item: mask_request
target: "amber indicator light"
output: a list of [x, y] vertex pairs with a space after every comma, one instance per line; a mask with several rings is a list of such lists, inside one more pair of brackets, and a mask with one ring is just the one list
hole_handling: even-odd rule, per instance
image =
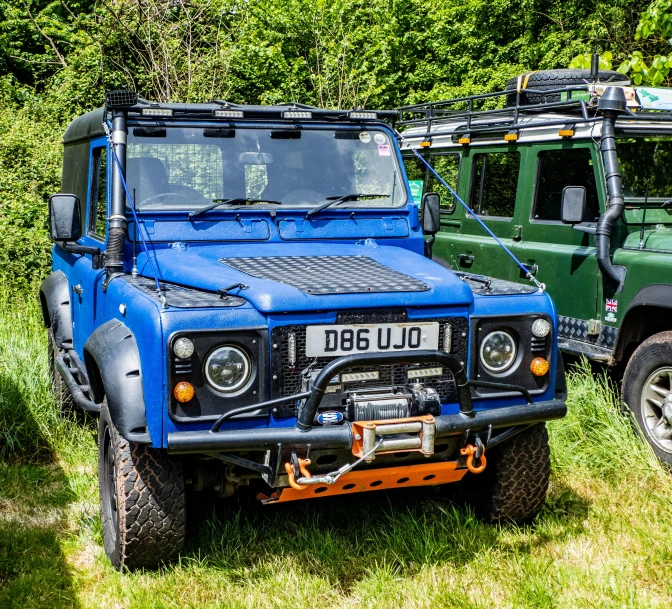
[[190, 383], [186, 382], [179, 382], [174, 389], [174, 396], [177, 401], [183, 403], [189, 402], [194, 396], [194, 387]]
[[541, 377], [548, 373], [549, 367], [549, 363], [545, 358], [538, 357], [531, 362], [530, 369], [533, 375], [539, 377]]

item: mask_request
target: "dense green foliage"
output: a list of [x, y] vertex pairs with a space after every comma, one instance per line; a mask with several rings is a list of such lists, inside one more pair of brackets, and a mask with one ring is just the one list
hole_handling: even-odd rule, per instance
[[[644, 62], [665, 52], [669, 0], [644, 1], [514, 0], [258, 0], [247, 2], [236, 0], [99, 0], [3, 0], [0, 4], [0, 268], [16, 288], [31, 290], [48, 267], [48, 242], [45, 236], [46, 197], [59, 189], [59, 141], [68, 119], [101, 104], [105, 90], [123, 86], [133, 87], [148, 99], [198, 101], [217, 98], [254, 104], [293, 100], [324, 106], [356, 106], [385, 107], [501, 88], [509, 78], [525, 70], [564, 67], [596, 48], [606, 52], [604, 62], [632, 62], [639, 52]], [[648, 8], [644, 21], [638, 26], [642, 13]]]

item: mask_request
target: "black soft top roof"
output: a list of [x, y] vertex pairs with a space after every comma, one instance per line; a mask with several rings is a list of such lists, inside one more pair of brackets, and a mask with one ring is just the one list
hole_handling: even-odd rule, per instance
[[68, 125], [63, 138], [63, 142], [67, 143], [83, 139], [87, 139], [102, 135], [104, 132], [102, 124], [106, 114], [104, 106], [93, 111], [87, 113], [75, 119]]

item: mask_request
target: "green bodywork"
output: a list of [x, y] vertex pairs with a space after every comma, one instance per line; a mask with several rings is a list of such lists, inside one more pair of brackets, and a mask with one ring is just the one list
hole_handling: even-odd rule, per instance
[[[601, 214], [605, 211], [607, 196], [599, 139], [582, 139], [570, 140], [557, 138], [552, 142], [540, 142], [439, 148], [421, 151], [425, 158], [434, 163], [437, 156], [450, 153], [461, 155], [459, 175], [455, 181], [456, 190], [464, 201], [469, 202], [472, 189], [477, 188], [474, 156], [480, 153], [516, 150], [521, 154], [515, 197], [515, 209], [511, 218], [480, 217], [499, 239], [545, 284], [557, 307], [561, 347], [567, 351], [586, 354], [590, 358], [612, 364], [627, 358], [640, 341], [657, 331], [672, 329], [672, 207], [655, 206], [647, 209], [643, 245], [640, 249], [640, 234], [643, 210], [640, 206], [629, 206], [626, 198], [626, 210], [614, 226], [611, 237], [613, 265], [626, 267], [626, 279], [618, 292], [602, 276], [598, 267], [592, 235], [575, 229], [558, 221], [540, 221], [533, 218], [533, 203], [537, 186], [538, 156], [541, 151], [587, 147], [590, 153]], [[436, 237], [433, 254], [448, 261], [454, 269], [526, 283], [530, 282], [505, 253], [461, 206], [457, 205], [452, 213], [442, 212], [440, 233]], [[434, 190], [425, 176], [425, 191]], [[656, 297], [651, 299], [652, 287]]]

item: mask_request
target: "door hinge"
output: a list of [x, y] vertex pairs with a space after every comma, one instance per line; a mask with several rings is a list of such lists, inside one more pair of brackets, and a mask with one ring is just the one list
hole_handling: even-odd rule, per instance
[[512, 239], [514, 240], [518, 240], [522, 239], [522, 226], [520, 225], [514, 225], [512, 231]]
[[601, 320], [592, 319], [588, 321], [588, 335], [600, 335], [602, 327], [601, 324]]

